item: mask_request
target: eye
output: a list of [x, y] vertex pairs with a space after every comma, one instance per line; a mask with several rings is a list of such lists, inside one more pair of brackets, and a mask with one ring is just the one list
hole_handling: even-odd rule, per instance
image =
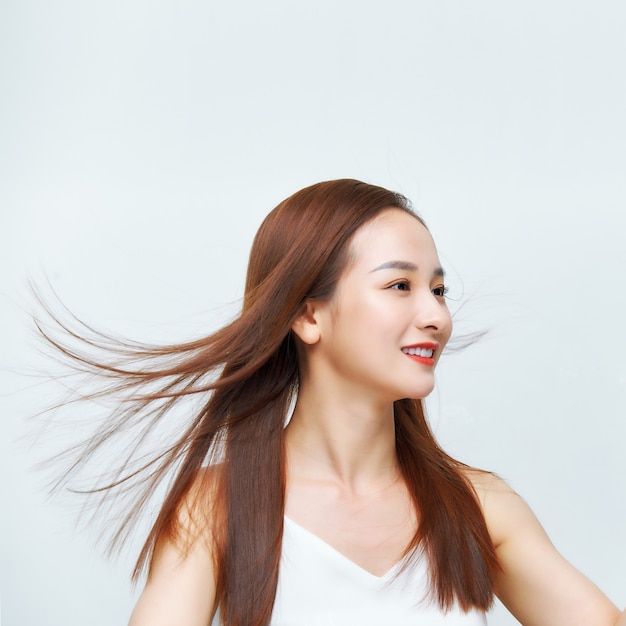
[[389, 288], [392, 289], [400, 291], [410, 291], [410, 286], [408, 281], [404, 280], [400, 281], [398, 281], [390, 285]]
[[447, 287], [443, 285], [440, 285], [432, 289], [432, 293], [437, 297], [445, 297], [448, 292], [448, 287]]

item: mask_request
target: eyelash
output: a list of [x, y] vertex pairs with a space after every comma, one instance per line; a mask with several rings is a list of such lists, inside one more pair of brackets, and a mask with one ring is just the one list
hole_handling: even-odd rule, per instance
[[[394, 283], [389, 287], [392, 289], [406, 291], [410, 290], [409, 282], [407, 281], [399, 281], [395, 283]], [[399, 289], [399, 287], [401, 287], [404, 289]]]
[[[410, 291], [410, 286], [408, 281], [399, 281], [390, 285], [390, 289], [395, 289], [401, 291]], [[432, 290], [433, 294], [437, 297], [445, 297], [448, 292], [448, 287], [442, 285], [436, 287]], [[400, 286], [403, 289], [399, 289]]]

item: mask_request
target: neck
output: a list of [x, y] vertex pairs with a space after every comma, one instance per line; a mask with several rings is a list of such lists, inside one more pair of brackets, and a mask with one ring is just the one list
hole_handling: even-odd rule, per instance
[[395, 448], [395, 429], [392, 403], [376, 403], [365, 395], [323, 385], [315, 385], [309, 381], [301, 386], [293, 416], [286, 430], [287, 458], [290, 474], [333, 482], [354, 494], [383, 488], [399, 477]]

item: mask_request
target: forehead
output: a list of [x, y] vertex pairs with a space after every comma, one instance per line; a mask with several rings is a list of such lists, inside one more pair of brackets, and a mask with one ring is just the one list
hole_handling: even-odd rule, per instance
[[427, 271], [439, 265], [439, 261], [435, 245], [431, 235], [427, 228], [414, 216], [400, 209], [391, 208], [384, 211], [361, 227], [355, 234], [351, 243], [352, 268], [358, 267], [368, 271], [383, 263], [393, 260], [400, 260], [413, 263]]

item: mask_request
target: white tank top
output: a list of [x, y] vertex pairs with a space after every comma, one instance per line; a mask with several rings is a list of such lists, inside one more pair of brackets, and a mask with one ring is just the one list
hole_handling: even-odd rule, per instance
[[[428, 578], [425, 558], [418, 558], [413, 565], [398, 573], [400, 562], [382, 576], [376, 576], [357, 565], [318, 537], [286, 517], [284, 527], [281, 558], [277, 593], [270, 626], [487, 626], [485, 612], [474, 610], [464, 614], [457, 606], [445, 613], [428, 599]], [[218, 626], [220, 617], [216, 615], [212, 626]]]

